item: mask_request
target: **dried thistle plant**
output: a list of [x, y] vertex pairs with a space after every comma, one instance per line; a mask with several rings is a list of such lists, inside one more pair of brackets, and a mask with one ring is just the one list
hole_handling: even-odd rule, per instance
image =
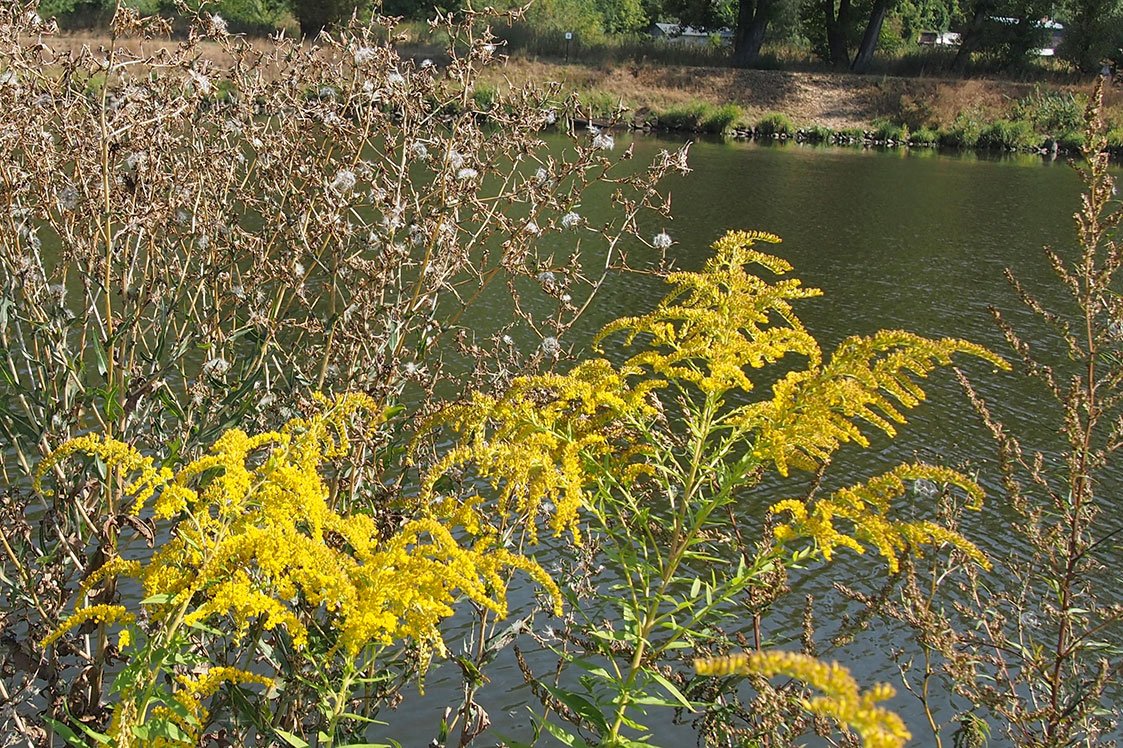
[[[503, 19], [472, 12], [434, 20], [450, 41], [448, 56], [437, 63], [401, 55], [392, 19], [377, 18], [306, 44], [283, 39], [256, 43], [228, 34], [221, 18], [200, 11], [181, 42], [161, 40], [167, 24], [118, 7], [107, 42], [71, 50], [28, 2], [0, 6], [0, 300], [0, 443], [4, 488], [2, 514], [4, 675], [0, 679], [0, 733], [34, 738], [36, 713], [66, 709], [77, 721], [101, 719], [102, 680], [114, 654], [103, 634], [83, 632], [51, 662], [23, 645], [53, 628], [77, 581], [101, 567], [122, 543], [152, 542], [152, 527], [122, 511], [122, 486], [59, 475], [55, 498], [31, 497], [28, 480], [39, 460], [69, 438], [95, 431], [171, 460], [192, 457], [233, 423], [247, 429], [274, 427], [307, 407], [313, 392], [362, 391], [389, 407], [407, 386], [423, 412], [440, 386], [500, 384], [517, 372], [551, 365], [564, 350], [564, 336], [611, 270], [619, 269], [640, 214], [669, 208], [656, 184], [667, 171], [686, 171], [685, 150], [663, 154], [649, 168], [618, 168], [607, 134], [574, 130], [559, 88], [504, 90], [485, 115], [475, 108], [473, 92], [481, 67], [502, 62], [487, 23]], [[364, 511], [383, 511], [403, 495], [406, 468], [372, 447], [332, 481], [332, 491]], [[473, 304], [487, 294], [504, 296], [508, 326], [542, 342], [528, 354], [478, 338], [471, 326]], [[585, 190], [596, 183], [611, 187], [616, 219], [593, 226], [580, 213]], [[564, 150], [543, 142], [542, 131], [553, 124], [570, 136]], [[469, 356], [471, 377], [443, 365], [449, 352]]]

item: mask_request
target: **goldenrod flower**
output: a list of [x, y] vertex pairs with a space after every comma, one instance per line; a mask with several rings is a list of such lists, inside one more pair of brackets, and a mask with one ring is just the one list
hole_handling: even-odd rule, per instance
[[[864, 483], [841, 489], [826, 498], [804, 501], [789, 499], [774, 504], [770, 509], [771, 514], [787, 514], [789, 519], [775, 528], [774, 535], [781, 544], [800, 538], [810, 538], [828, 562], [836, 548], [844, 547], [863, 554], [867, 545], [876, 548], [885, 560], [890, 571], [895, 573], [899, 567], [899, 554], [910, 546], [950, 544], [981, 566], [989, 569], [989, 562], [981, 551], [960, 534], [929, 521], [902, 521], [891, 517], [891, 502], [907, 493], [906, 482], [926, 480], [954, 485], [964, 491], [969, 499], [968, 509], [981, 509], [983, 490], [971, 479], [951, 469], [921, 464], [903, 464]], [[837, 529], [839, 521], [847, 523], [848, 533]]]
[[901, 748], [911, 737], [899, 716], [877, 704], [892, 697], [895, 691], [888, 684], [879, 684], [862, 693], [854, 679], [845, 668], [836, 663], [826, 663], [804, 654], [780, 651], [763, 651], [695, 661], [695, 668], [698, 674], [715, 676], [756, 674], [766, 677], [782, 675], [798, 679], [810, 685], [823, 694], [803, 701], [803, 706], [811, 713], [831, 718], [857, 732], [867, 748]]
[[105, 624], [121, 623], [126, 624], [135, 622], [136, 617], [123, 606], [117, 605], [101, 604], [78, 609], [42, 640], [38, 645], [45, 650], [53, 644], [67, 632], [89, 621]]
[[[434, 514], [407, 521], [395, 532], [386, 534], [370, 516], [338, 514], [321, 472], [327, 461], [348, 455], [356, 429], [370, 429], [369, 422], [356, 427], [355, 418], [375, 406], [370, 397], [355, 395], [324, 402], [324, 413], [291, 421], [280, 431], [254, 435], [235, 429], [225, 432], [205, 455], [173, 473], [150, 469], [153, 461], [112, 440], [90, 437], [66, 444], [48, 464], [80, 451], [92, 452], [117, 465], [140, 471], [151, 485], [164, 487], [154, 506], [158, 518], [178, 517], [172, 536], [145, 562], [112, 559], [82, 582], [81, 597], [109, 578], [127, 576], [139, 580], [147, 596], [162, 596], [165, 602], [146, 608], [155, 626], [181, 620], [186, 625], [231, 621], [235, 639], [257, 623], [265, 631], [284, 631], [296, 649], [307, 648], [310, 628], [335, 634], [329, 650], [353, 657], [365, 647], [412, 639], [423, 648], [443, 650], [438, 626], [464, 597], [500, 615], [506, 615], [506, 581], [509, 571], [521, 570], [542, 585], [560, 606], [560, 590], [536, 562], [497, 547], [479, 516], [478, 500], [440, 502]], [[206, 718], [205, 702], [221, 682], [268, 682], [263, 677], [227, 668], [212, 668], [204, 678], [183, 681], [173, 696], [182, 708], [178, 712], [165, 705], [152, 714], [175, 723], [185, 734], [196, 737]], [[133, 623], [137, 617], [123, 606], [101, 605], [78, 610], [42, 643], [45, 647], [82, 622]], [[123, 735], [142, 714], [130, 714], [126, 694], [114, 719], [114, 734]], [[461, 527], [474, 533], [467, 543], [452, 534], [451, 527]], [[128, 629], [120, 637], [122, 648], [130, 642]]]

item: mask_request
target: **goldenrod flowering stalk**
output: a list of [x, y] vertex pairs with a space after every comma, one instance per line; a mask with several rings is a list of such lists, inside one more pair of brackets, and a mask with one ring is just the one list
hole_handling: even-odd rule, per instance
[[67, 632], [88, 622], [94, 622], [102, 624], [127, 624], [135, 621], [136, 617], [124, 607], [119, 605], [99, 604], [78, 609], [40, 642], [40, 647], [45, 648], [49, 647]]
[[[983, 491], [975, 482], [955, 470], [922, 464], [904, 464], [858, 485], [838, 490], [828, 498], [811, 501], [788, 499], [775, 504], [769, 509], [772, 514], [789, 514], [790, 520], [774, 528], [774, 536], [781, 544], [801, 538], [810, 538], [827, 561], [839, 546], [862, 554], [867, 546], [876, 547], [892, 573], [899, 570], [899, 554], [912, 546], [950, 544], [984, 569], [991, 567], [985, 555], [967, 539], [931, 521], [897, 521], [890, 516], [891, 501], [906, 494], [907, 485], [923, 479], [958, 487], [969, 497], [968, 509], [978, 510], [982, 507]], [[851, 525], [850, 535], [837, 530], [836, 521], [843, 521]]]
[[894, 689], [887, 684], [878, 684], [862, 694], [857, 683], [846, 669], [837, 663], [825, 663], [813, 657], [799, 653], [779, 651], [762, 651], [694, 661], [696, 672], [702, 676], [757, 675], [771, 677], [782, 675], [798, 679], [820, 691], [821, 695], [802, 701], [805, 707], [810, 713], [831, 718], [858, 733], [867, 748], [902, 748], [911, 736], [899, 716], [877, 704], [894, 696]]
[[[284, 637], [297, 651], [307, 649], [312, 626], [328, 639], [328, 655], [354, 659], [365, 650], [409, 639], [428, 649], [444, 650], [438, 626], [462, 596], [502, 617], [507, 614], [505, 593], [508, 571], [523, 570], [560, 602], [559, 588], [535, 562], [497, 546], [485, 531], [467, 545], [453, 533], [459, 526], [475, 532], [484, 526], [471, 504], [404, 521], [396, 531], [381, 530], [372, 516], [337, 514], [321, 472], [326, 461], [347, 457], [353, 430], [368, 431], [376, 404], [364, 395], [347, 395], [325, 403], [322, 414], [291, 421], [280, 430], [252, 436], [234, 428], [222, 435], [205, 455], [174, 472], [154, 469], [152, 460], [110, 439], [90, 438], [65, 445], [45, 462], [41, 474], [77, 452], [93, 453], [141, 476], [129, 484], [138, 513], [150, 498], [156, 519], [174, 519], [173, 534], [148, 561], [112, 560], [85, 580], [79, 592], [83, 598], [110, 579], [129, 576], [139, 581], [152, 604], [146, 606], [153, 625], [149, 643], [166, 646], [183, 627], [232, 625], [231, 638], [237, 644], [252, 626]], [[114, 721], [113, 738], [127, 743], [130, 730], [151, 715], [168, 717], [169, 704], [148, 712], [156, 679], [152, 672], [121, 689], [124, 703]], [[183, 681], [173, 697], [202, 725], [206, 714], [201, 704], [223, 682], [265, 682], [261, 677], [215, 666], [208, 681]], [[42, 642], [46, 647], [84, 620], [133, 623], [138, 617], [122, 605], [98, 605], [79, 609]], [[179, 720], [179, 730], [196, 729], [191, 720]], [[361, 416], [367, 425], [354, 425]]]
[[[431, 468], [423, 484], [423, 495], [435, 501], [437, 481], [453, 470], [473, 471], [492, 485], [496, 528], [525, 527], [532, 541], [541, 513], [554, 534], [569, 532], [577, 540], [582, 514], [590, 520], [620, 583], [606, 603], [616, 607], [620, 628], [607, 632], [599, 619], [589, 618], [582, 633], [591, 644], [582, 665], [586, 691], [573, 697], [611, 706], [601, 720], [575, 714], [581, 728], [598, 733], [604, 746], [628, 744], [624, 729], [640, 730], [632, 706], [657, 699], [691, 706], [664, 676], [666, 661], [676, 650], [710, 636], [732, 600], [766, 584], [762, 578], [789, 561], [776, 545], [749, 551], [734, 517], [765, 471], [821, 470], [845, 442], [869, 446], [869, 427], [894, 437], [906, 411], [924, 400], [920, 380], [961, 353], [1003, 368], [1006, 362], [980, 346], [959, 339], [930, 339], [898, 330], [847, 338], [832, 352], [824, 352], [796, 314], [792, 303], [822, 294], [792, 278], [765, 280], [749, 270], [752, 265], [778, 277], [791, 272], [790, 264], [755, 247], [781, 241], [769, 233], [733, 231], [714, 242], [714, 254], [701, 271], [669, 274], [669, 294], [650, 313], [618, 319], [599, 331], [596, 346], [611, 338], [632, 352], [620, 365], [596, 358], [581, 362], [567, 373], [522, 377], [497, 397], [477, 395], [469, 403], [450, 407], [434, 421], [452, 427], [457, 445]], [[908, 482], [924, 478], [959, 487], [977, 509], [983, 492], [964, 475], [931, 466], [906, 465], [820, 500], [780, 502], [771, 510], [788, 518], [775, 532], [782, 544], [809, 538], [828, 561], [836, 548], [875, 548], [895, 571], [901, 554], [922, 545], [952, 544], [982, 566], [986, 559], [967, 539], [931, 521], [900, 521], [892, 509]], [[760, 380], [772, 382], [770, 392], [757, 392]], [[779, 364], [787, 371], [759, 373]], [[845, 714], [861, 726], [861, 713]]]

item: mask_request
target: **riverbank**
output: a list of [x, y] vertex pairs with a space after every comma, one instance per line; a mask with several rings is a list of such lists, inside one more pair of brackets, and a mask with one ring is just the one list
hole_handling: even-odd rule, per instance
[[[529, 81], [557, 81], [577, 92], [584, 102], [595, 107], [621, 102], [634, 112], [662, 111], [690, 104], [738, 105], [750, 119], [772, 112], [784, 113], [798, 123], [815, 123], [838, 130], [868, 126], [880, 119], [896, 119], [915, 128], [924, 124], [935, 127], [950, 125], [961, 112], [976, 112], [982, 117], [999, 118], [1015, 102], [1042, 90], [1073, 95], [1088, 91], [1090, 84], [1031, 83], [988, 78], [966, 79], [931, 77], [914, 78], [837, 73], [694, 67], [671, 67], [637, 64], [598, 66], [567, 64], [513, 57], [484, 77], [489, 82], [509, 81], [516, 85]], [[1123, 121], [1123, 94], [1113, 89], [1106, 98], [1107, 112]]]
[[[1092, 83], [1025, 82], [987, 78], [906, 77], [815, 71], [763, 70], [655, 65], [650, 63], [567, 63], [512, 54], [482, 72], [475, 94], [475, 105], [485, 112], [502, 98], [503, 92], [532, 84], [558, 82], [562, 91], [574, 94], [581, 115], [591, 121], [650, 130], [709, 133], [740, 137], [793, 139], [840, 144], [906, 145], [996, 149], [1073, 151], [1079, 148], [1083, 109]], [[1105, 111], [1115, 148], [1123, 152], [1123, 88], [1110, 85], [1105, 96]], [[441, 47], [413, 38], [399, 49], [404, 56], [444, 62]], [[58, 37], [54, 44], [64, 49], [105, 44], [105, 38], [82, 34]], [[218, 63], [226, 54], [218, 44], [204, 43], [200, 52]], [[147, 49], [169, 43], [151, 40], [126, 44]]]
[[[484, 99], [504, 89], [532, 82], [555, 81], [575, 93], [584, 114], [595, 123], [614, 119], [626, 126], [655, 130], [721, 133], [735, 137], [794, 139], [841, 144], [907, 145], [1014, 150], [1076, 151], [1081, 143], [1082, 115], [1091, 81], [1081, 85], [987, 79], [911, 78], [840, 73], [657, 66], [643, 64], [587, 66], [513, 57], [484, 75]], [[1123, 90], [1109, 85], [1105, 98], [1107, 119], [1113, 130], [1112, 145], [1123, 151]]]

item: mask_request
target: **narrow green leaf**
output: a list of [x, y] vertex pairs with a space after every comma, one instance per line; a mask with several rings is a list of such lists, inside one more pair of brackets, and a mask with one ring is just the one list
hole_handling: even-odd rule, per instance
[[581, 738], [549, 722], [541, 722], [544, 729], [565, 745], [571, 748], [589, 748], [588, 744]]
[[595, 727], [602, 736], [609, 732], [608, 723], [599, 708], [583, 696], [540, 681], [539, 685], [552, 696], [560, 701]]
[[310, 744], [294, 734], [279, 728], [273, 728], [275, 734], [282, 739], [293, 748], [310, 748]]
[[664, 688], [680, 705], [689, 710], [694, 711], [694, 706], [685, 697], [674, 684], [673, 684], [664, 676], [654, 670], [651, 670], [646, 673]]

